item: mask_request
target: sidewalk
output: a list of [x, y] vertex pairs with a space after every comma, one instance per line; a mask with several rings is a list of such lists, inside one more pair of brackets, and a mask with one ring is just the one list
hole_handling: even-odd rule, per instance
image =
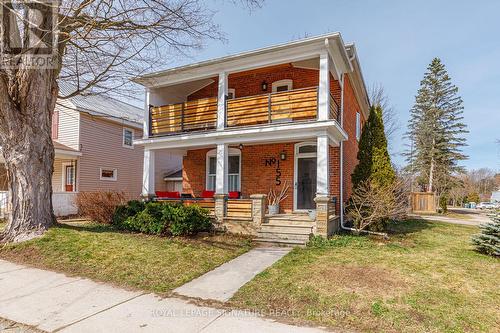
[[76, 277], [68, 277], [62, 274], [27, 267], [0, 260], [0, 317], [30, 326], [48, 332], [321, 332], [320, 329], [301, 327], [283, 324], [242, 311], [227, 310], [198, 306], [177, 298], [161, 298], [155, 295], [124, 290], [107, 285]]

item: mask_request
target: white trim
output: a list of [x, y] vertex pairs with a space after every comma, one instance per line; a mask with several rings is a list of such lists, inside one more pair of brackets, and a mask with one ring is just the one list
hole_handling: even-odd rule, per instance
[[356, 136], [356, 140], [359, 142], [361, 134], [361, 120], [360, 113], [358, 112], [356, 112]]
[[[68, 162], [63, 162], [61, 163], [62, 169], [62, 176], [61, 193], [76, 193], [77, 187], [77, 162], [75, 159], [74, 161]], [[74, 176], [73, 183], [73, 191], [66, 191], [66, 167], [68, 166], [73, 166], [73, 178]]]
[[[130, 149], [134, 149], [134, 140], [135, 134], [134, 129], [126, 127], [123, 127], [122, 134], [122, 147]], [[130, 146], [125, 144], [125, 133], [126, 131], [130, 131], [132, 135], [131, 145]]]
[[[238, 191], [241, 191], [241, 169], [242, 163], [241, 150], [236, 148], [228, 148], [228, 157], [233, 156], [238, 156], [239, 158], [239, 169], [238, 186]], [[217, 149], [213, 149], [209, 151], [208, 151], [206, 155], [206, 160], [205, 181], [205, 190], [208, 190], [209, 166], [209, 161], [210, 157], [216, 157], [217, 159]], [[216, 170], [215, 176], [217, 177], [217, 172]], [[227, 175], [229, 176], [228, 169], [227, 171]], [[227, 164], [227, 169], [229, 166], [229, 164]], [[217, 166], [217, 161], [216, 164]]]
[[291, 79], [282, 79], [284, 80], [280, 80], [272, 82], [272, 93], [277, 92], [277, 88], [283, 86], [287, 86], [288, 91], [293, 90], [293, 80]]
[[224, 72], [219, 73], [218, 92], [218, 105], [217, 114], [216, 127], [217, 131], [224, 131], [226, 124], [226, 99], [228, 88], [228, 73]]
[[[117, 177], [118, 177], [117, 173], [117, 169], [115, 168], [104, 168], [100, 167], [99, 170], [99, 176], [101, 181], [117, 181]], [[113, 177], [111, 178], [106, 177], [102, 177], [102, 171], [105, 170], [113, 170]]]
[[320, 59], [319, 85], [318, 90], [318, 120], [329, 120], [330, 108], [330, 65], [331, 61], [330, 56], [327, 51], [321, 54]]
[[342, 129], [336, 120], [329, 120], [327, 121], [316, 121], [297, 123], [272, 124], [263, 126], [236, 128], [225, 129], [224, 131], [215, 131], [183, 134], [152, 138], [135, 140], [135, 145], [143, 145], [148, 149], [167, 149], [178, 148], [187, 149], [195, 147], [210, 147], [221, 143], [232, 144], [259, 143], [284, 142], [292, 140], [307, 140], [314, 139], [319, 135], [327, 133], [333, 145], [338, 145], [340, 141], [347, 140], [349, 135]]
[[65, 157], [75, 157], [82, 156], [82, 153], [79, 151], [71, 151], [59, 149], [55, 148], [57, 149], [54, 149], [55, 155], [56, 158]]
[[142, 195], [145, 197], [155, 194], [155, 150], [144, 149], [143, 170], [143, 174]]
[[305, 146], [317, 146], [317, 142], [311, 141], [305, 141], [307, 142], [302, 142], [295, 144], [294, 149], [294, 173], [293, 196], [293, 210], [298, 212], [303, 211], [309, 211], [306, 209], [297, 209], [297, 200], [298, 196], [297, 192], [298, 188], [298, 158], [317, 158], [317, 153], [299, 153], [299, 148]]

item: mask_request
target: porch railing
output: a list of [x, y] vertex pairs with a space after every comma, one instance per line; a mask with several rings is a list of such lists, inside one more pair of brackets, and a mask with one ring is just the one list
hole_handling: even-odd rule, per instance
[[225, 216], [231, 218], [239, 218], [252, 219], [252, 199], [227, 199], [226, 212]]
[[156, 107], [150, 107], [150, 133], [152, 136], [169, 134], [179, 132], [183, 132], [214, 129], [216, 127], [217, 115], [217, 110], [218, 98], [208, 98], [176, 104], [167, 105]]
[[261, 95], [245, 97], [228, 100], [226, 104], [226, 127], [247, 126], [269, 123], [275, 123], [316, 119], [317, 115], [318, 99], [318, 87], [307, 88]]
[[158, 201], [162, 201], [176, 203], [180, 203], [186, 206], [195, 205], [197, 205], [209, 211], [209, 215], [214, 216], [215, 214], [215, 203], [214, 199], [206, 198], [182, 198], [180, 199], [163, 198], [159, 199], [155, 199]]
[[[304, 121], [317, 119], [318, 113], [318, 87], [313, 87], [280, 92], [244, 97], [227, 100], [225, 104], [226, 120], [226, 127], [250, 126], [263, 124]], [[151, 136], [167, 135], [185, 132], [209, 130], [216, 128], [217, 118], [218, 101], [217, 97], [212, 97], [188, 102], [154, 107], [150, 107], [149, 131]], [[340, 121], [339, 107], [331, 93], [329, 108], [330, 118]]]

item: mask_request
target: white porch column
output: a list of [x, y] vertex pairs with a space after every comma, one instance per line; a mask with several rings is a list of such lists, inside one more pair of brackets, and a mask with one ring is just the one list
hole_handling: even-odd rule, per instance
[[218, 100], [217, 123], [217, 130], [224, 130], [226, 122], [226, 114], [225, 105], [226, 97], [228, 93], [228, 76], [226, 72], [219, 73], [218, 88]]
[[217, 156], [216, 173], [216, 194], [228, 194], [228, 157], [229, 149], [227, 144], [217, 144], [217, 148], [216, 150]]
[[146, 88], [145, 91], [145, 98], [144, 113], [143, 132], [143, 138], [148, 138], [150, 134], [149, 132], [150, 126], [150, 111], [149, 107], [150, 103], [150, 92], [148, 88]]
[[319, 77], [318, 100], [318, 120], [328, 120], [329, 116], [330, 102], [330, 63], [331, 61], [328, 53], [325, 52], [320, 55], [320, 70]]
[[146, 148], [144, 151], [143, 175], [143, 181], [142, 196], [145, 198], [149, 198], [155, 195], [155, 151]]
[[329, 140], [326, 134], [317, 137], [317, 196], [328, 196], [330, 192], [329, 189]]

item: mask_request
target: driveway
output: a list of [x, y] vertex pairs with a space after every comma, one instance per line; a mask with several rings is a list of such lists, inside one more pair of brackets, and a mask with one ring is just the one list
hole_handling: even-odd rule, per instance
[[[449, 212], [453, 213], [456, 216], [450, 217], [437, 214], [433, 215], [413, 215], [416, 217], [431, 221], [437, 221], [455, 224], [470, 225], [478, 226], [491, 220], [486, 216], [487, 212], [485, 212], [473, 209], [459, 208], [449, 208]], [[463, 218], [460, 216], [462, 214]]]

